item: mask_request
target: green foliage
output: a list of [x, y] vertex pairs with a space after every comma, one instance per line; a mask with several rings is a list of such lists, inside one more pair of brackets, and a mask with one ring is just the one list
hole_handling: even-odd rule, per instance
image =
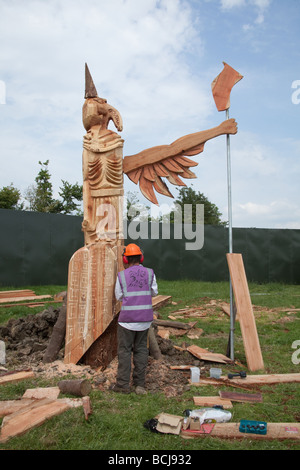
[[129, 222], [136, 220], [140, 222], [143, 221], [151, 221], [150, 210], [150, 206], [145, 206], [139, 201], [139, 197], [138, 193], [134, 192], [128, 191], [126, 195], [126, 211], [125, 216]]
[[50, 173], [48, 168], [49, 160], [45, 162], [38, 161], [41, 166], [41, 168], [35, 180], [36, 184], [29, 187], [25, 194], [25, 198], [29, 203], [29, 210], [40, 212], [57, 213], [70, 214], [75, 212], [79, 214], [79, 206], [78, 202], [82, 200], [82, 187], [77, 183], [73, 185], [62, 179], [62, 186], [60, 189], [59, 195], [63, 200], [54, 199]]
[[[184, 218], [182, 222], [196, 224], [197, 219], [196, 218], [197, 205], [204, 205], [204, 224], [213, 225], [225, 225], [228, 223], [220, 221], [222, 215], [216, 205], [209, 201], [207, 197], [203, 193], [197, 192], [191, 187], [184, 187], [179, 189], [179, 197], [175, 201], [181, 208], [182, 214]], [[184, 211], [184, 205], [188, 204], [192, 205], [192, 220], [185, 220], [186, 215], [186, 211]]]
[[23, 208], [23, 204], [19, 202], [21, 198], [21, 194], [20, 191], [13, 186], [13, 182], [9, 186], [5, 186], [1, 189], [0, 190], [0, 208], [6, 209], [19, 210], [17, 209], [22, 210]]
[[61, 186], [59, 194], [62, 199], [60, 212], [65, 214], [69, 214], [75, 212], [79, 213], [79, 204], [74, 201], [82, 201], [82, 186], [77, 183], [73, 185], [66, 181], [62, 180], [62, 188]]

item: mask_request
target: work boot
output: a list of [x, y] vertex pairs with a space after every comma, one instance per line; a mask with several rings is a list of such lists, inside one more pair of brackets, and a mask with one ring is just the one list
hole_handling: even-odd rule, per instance
[[130, 389], [126, 387], [122, 387], [116, 384], [114, 384], [109, 387], [110, 392], [111, 391], [115, 391], [113, 392], [120, 393], [128, 394], [130, 393]]
[[138, 395], [143, 395], [147, 394], [147, 392], [144, 387], [140, 386], [137, 386], [135, 389], [135, 393]]

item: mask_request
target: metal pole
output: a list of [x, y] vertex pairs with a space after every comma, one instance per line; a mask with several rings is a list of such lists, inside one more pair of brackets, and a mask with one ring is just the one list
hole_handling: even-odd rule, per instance
[[[230, 144], [230, 136], [231, 135], [227, 134], [227, 173], [228, 195], [228, 210], [229, 232], [229, 253], [232, 253], [232, 207], [231, 184], [231, 167]], [[229, 277], [230, 291], [230, 359], [234, 362], [234, 324], [233, 299], [233, 295], [231, 279]], [[226, 109], [226, 115], [227, 121], [229, 118], [229, 109]]]

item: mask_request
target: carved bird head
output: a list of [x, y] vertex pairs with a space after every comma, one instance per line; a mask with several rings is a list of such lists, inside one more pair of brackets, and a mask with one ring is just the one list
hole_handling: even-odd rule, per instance
[[123, 125], [122, 118], [120, 114], [115, 108], [108, 104], [106, 99], [98, 97], [97, 91], [92, 78], [87, 64], [85, 64], [85, 102], [83, 106], [83, 125], [87, 131], [93, 126], [100, 125], [103, 130], [107, 129], [109, 122], [112, 120], [114, 124], [118, 131], [123, 131]]
[[123, 125], [122, 118], [120, 114], [117, 109], [108, 104], [106, 99], [95, 97], [93, 98], [87, 98], [83, 106], [83, 125], [87, 131], [92, 127], [96, 125], [100, 125], [103, 130], [107, 129], [110, 121], [114, 121], [113, 122], [118, 131], [123, 131]]

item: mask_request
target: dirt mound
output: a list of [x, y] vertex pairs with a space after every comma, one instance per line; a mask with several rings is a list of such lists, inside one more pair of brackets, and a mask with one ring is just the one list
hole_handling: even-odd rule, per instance
[[0, 338], [5, 342], [6, 348], [6, 368], [13, 368], [22, 365], [31, 365], [41, 361], [46, 349], [59, 313], [60, 308], [55, 308], [51, 307], [39, 313], [16, 319], [11, 319], [4, 325], [0, 325]]
[[[106, 391], [116, 378], [117, 359], [112, 360], [105, 370], [92, 368], [85, 364], [64, 364], [63, 360], [64, 354], [64, 348], [62, 348], [57, 359], [53, 362], [48, 364], [43, 363], [43, 357], [48, 346], [54, 326], [58, 318], [60, 308], [50, 307], [39, 313], [16, 319], [11, 319], [4, 325], [0, 325], [0, 339], [5, 342], [6, 350], [6, 362], [5, 366], [8, 370], [24, 368], [30, 368], [37, 374], [48, 378], [64, 376], [70, 374], [74, 376], [91, 378], [95, 387], [100, 390]], [[175, 370], [170, 368], [171, 365], [183, 365], [199, 366], [204, 364], [197, 360], [189, 352], [177, 350], [171, 340], [162, 338], [156, 334], [157, 342], [162, 354], [162, 360], [155, 360], [150, 356], [147, 370], [146, 385], [148, 391], [154, 393], [161, 390], [168, 396], [175, 396], [187, 390], [190, 371]]]

